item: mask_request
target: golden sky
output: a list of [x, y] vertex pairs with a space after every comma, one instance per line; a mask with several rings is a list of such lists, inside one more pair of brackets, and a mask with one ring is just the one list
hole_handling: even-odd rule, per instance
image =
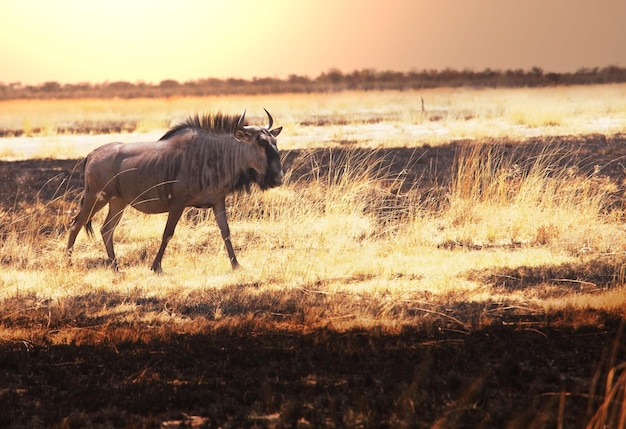
[[345, 72], [367, 68], [402, 71], [429, 69], [529, 69], [536, 66], [548, 71], [575, 71], [582, 67], [626, 66], [626, 0], [243, 0], [114, 0], [98, 1], [76, 0], [1, 0], [0, 5], [0, 82], [29, 84], [56, 81], [65, 83], [118, 81], [157, 83], [165, 79], [184, 81], [212, 77], [224, 78], [283, 77], [296, 74], [314, 77], [334, 67]]

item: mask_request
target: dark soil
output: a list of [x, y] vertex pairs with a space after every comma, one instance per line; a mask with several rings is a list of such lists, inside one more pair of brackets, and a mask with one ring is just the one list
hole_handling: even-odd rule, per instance
[[[557, 427], [582, 427], [601, 402], [607, 368], [626, 357], [626, 350], [618, 337], [619, 322], [609, 321], [604, 327], [527, 329], [511, 326], [494, 326], [468, 334], [430, 334], [407, 329], [395, 336], [366, 331], [336, 332], [327, 329], [299, 335], [290, 332], [220, 331], [204, 336], [182, 336], [151, 344], [29, 346], [25, 344], [5, 344], [0, 351], [0, 427], [159, 427], [162, 422], [202, 422], [205, 427], [426, 427]], [[598, 385], [592, 386], [595, 376], [600, 376]]]
[[[180, 335], [156, 341], [116, 344], [102, 343], [61, 345], [4, 341], [0, 332], [0, 427], [360, 427], [525, 428], [583, 428], [603, 402], [608, 371], [626, 359], [623, 319], [591, 311], [588, 317], [571, 324], [569, 315], [554, 315], [548, 320], [497, 321], [470, 331], [406, 328], [395, 334], [374, 330], [335, 331], [330, 329], [273, 330], [250, 323], [239, 328], [219, 329], [203, 335], [189, 336]], [[60, 196], [69, 199], [78, 197], [83, 178], [76, 168], [79, 160], [32, 160], [0, 163], [0, 211], [13, 212], [34, 201], [48, 202]], [[574, 149], [561, 162], [577, 165], [577, 174], [602, 174], [617, 184], [620, 193], [625, 177], [626, 137], [587, 136], [525, 142], [526, 151], [518, 152], [521, 160], [552, 144]], [[444, 147], [382, 150], [378, 153], [390, 162], [390, 171], [407, 176], [405, 182], [427, 194], [448, 180], [457, 148], [466, 142], [457, 142]], [[523, 278], [526, 285], [540, 281], [541, 272], [502, 272], [503, 276]], [[286, 153], [285, 164], [288, 169], [300, 153]], [[301, 166], [292, 176], [306, 181], [307, 171]], [[313, 155], [322, 160], [329, 152], [320, 150]], [[559, 267], [564, 273], [577, 267]], [[523, 287], [521, 281], [505, 287]], [[0, 329], [4, 318], [0, 313]]]

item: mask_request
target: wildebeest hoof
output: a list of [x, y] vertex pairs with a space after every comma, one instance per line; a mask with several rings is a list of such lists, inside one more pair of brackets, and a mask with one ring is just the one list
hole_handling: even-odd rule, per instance
[[109, 264], [112, 270], [117, 273], [121, 272], [118, 262], [115, 258], [114, 260], [109, 260]]
[[162, 264], [153, 264], [151, 268], [151, 272], [152, 271], [156, 274], [162, 274], [163, 272], [161, 265]]

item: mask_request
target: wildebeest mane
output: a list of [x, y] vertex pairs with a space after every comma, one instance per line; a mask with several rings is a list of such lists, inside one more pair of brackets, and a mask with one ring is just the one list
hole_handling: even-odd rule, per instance
[[189, 117], [182, 122], [169, 129], [159, 140], [166, 140], [176, 135], [181, 132], [191, 129], [207, 132], [216, 133], [233, 133], [237, 127], [240, 116], [232, 115], [225, 115], [220, 112], [212, 114], [194, 115]]

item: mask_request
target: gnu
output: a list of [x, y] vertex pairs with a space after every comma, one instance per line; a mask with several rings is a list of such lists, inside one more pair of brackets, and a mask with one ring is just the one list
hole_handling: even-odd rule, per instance
[[183, 212], [186, 207], [212, 208], [234, 270], [239, 266], [233, 248], [226, 214], [225, 197], [236, 190], [248, 190], [254, 182], [263, 190], [281, 185], [283, 181], [283, 172], [276, 139], [283, 127], [272, 129], [273, 117], [265, 109], [269, 122], [266, 127], [245, 125], [245, 110], [241, 116], [227, 116], [220, 113], [202, 116], [193, 116], [166, 132], [161, 139], [155, 142], [133, 143], [111, 143], [97, 148], [86, 157], [84, 164], [84, 189], [80, 210], [73, 220], [69, 233], [67, 252], [70, 257], [78, 233], [83, 226], [93, 236], [91, 218], [108, 203], [109, 211], [101, 230], [109, 261], [114, 269], [119, 269], [113, 246], [113, 235], [125, 208], [129, 205], [142, 212], [151, 214], [168, 212], [168, 216], [160, 247], [151, 267], [157, 273], [162, 271], [161, 261], [168, 243]]

